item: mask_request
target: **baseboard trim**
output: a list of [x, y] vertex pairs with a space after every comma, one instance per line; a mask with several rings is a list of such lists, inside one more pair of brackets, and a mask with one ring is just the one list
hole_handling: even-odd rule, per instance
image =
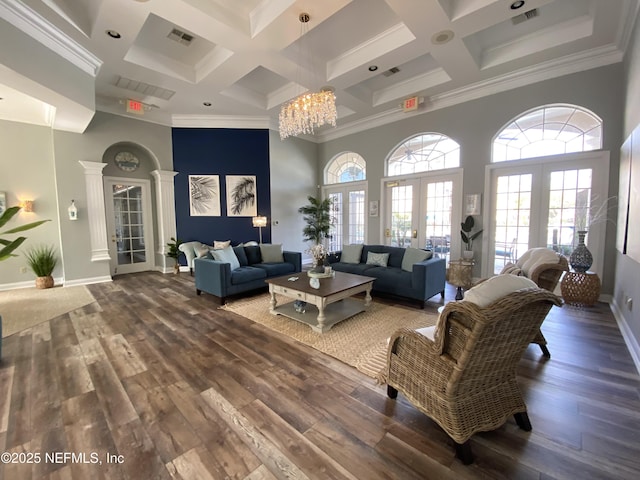
[[614, 300], [610, 304], [610, 308], [615, 318], [626, 345], [631, 355], [637, 371], [640, 375], [640, 345], [634, 335], [628, 323], [622, 314], [618, 304]]
[[[4, 284], [0, 285], [0, 291], [6, 291], [19, 289], [30, 288], [35, 288], [35, 278], [27, 281]], [[54, 286], [64, 285], [63, 277], [54, 277]]]
[[92, 284], [109, 282], [113, 281], [111, 276], [102, 276], [100, 277], [95, 277], [65, 281], [64, 282], [64, 287], [70, 287], [75, 286]]

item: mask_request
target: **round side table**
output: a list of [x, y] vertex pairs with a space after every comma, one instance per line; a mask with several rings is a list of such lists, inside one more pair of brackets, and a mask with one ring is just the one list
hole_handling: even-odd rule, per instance
[[597, 302], [600, 294], [601, 284], [599, 277], [595, 272], [581, 272], [569, 271], [565, 273], [560, 285], [562, 296], [566, 303], [574, 305], [585, 306], [592, 306]]
[[448, 282], [452, 285], [456, 286], [457, 290], [455, 298], [457, 300], [462, 300], [463, 298], [462, 288], [466, 289], [472, 287], [472, 273], [474, 262], [461, 259], [459, 260], [453, 260], [449, 262], [449, 267]]

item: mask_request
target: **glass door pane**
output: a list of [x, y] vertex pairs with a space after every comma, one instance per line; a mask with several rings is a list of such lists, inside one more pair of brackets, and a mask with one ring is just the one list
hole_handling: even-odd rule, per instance
[[134, 263], [143, 263], [147, 262], [145, 247], [143, 219], [142, 218], [142, 187], [133, 185], [113, 185], [113, 203], [115, 216], [117, 261], [118, 265], [128, 265]]
[[453, 181], [440, 181], [438, 182], [429, 182], [426, 186], [425, 210], [426, 226], [425, 232], [426, 240], [426, 247], [432, 250], [448, 261], [450, 260], [451, 254], [452, 217], [453, 199]]
[[390, 230], [386, 236], [389, 245], [405, 248], [411, 246], [413, 226], [413, 200], [414, 190], [413, 185], [409, 184], [403, 184], [390, 187], [390, 194], [391, 206], [390, 213], [391, 217], [390, 222]]
[[349, 202], [348, 203], [348, 235], [347, 240], [349, 244], [360, 244], [365, 242], [365, 191], [363, 190], [348, 191]]
[[528, 173], [526, 174], [518, 174], [498, 176], [496, 184], [495, 205], [495, 228], [493, 233], [494, 245], [494, 258], [493, 273], [499, 273], [506, 263], [515, 261], [521, 253], [525, 252], [529, 247], [531, 220], [532, 185], [533, 175]]
[[330, 234], [327, 247], [330, 252], [334, 252], [342, 250], [343, 240], [343, 217], [342, 213], [343, 209], [343, 197], [342, 192], [333, 192], [328, 195], [332, 202], [331, 210], [332, 226], [330, 230]]

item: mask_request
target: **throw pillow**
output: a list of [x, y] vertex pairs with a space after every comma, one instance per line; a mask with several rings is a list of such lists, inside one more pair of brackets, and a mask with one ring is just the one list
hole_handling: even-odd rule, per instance
[[232, 271], [240, 267], [238, 259], [232, 247], [228, 246], [228, 247], [221, 249], [211, 251], [213, 258], [218, 261], [225, 263], [230, 263]]
[[473, 287], [466, 292], [464, 296], [464, 300], [474, 303], [481, 307], [485, 307], [497, 300], [515, 291], [525, 288], [538, 287], [533, 281], [525, 277], [506, 274], [502, 275], [497, 275], [486, 280]]
[[359, 264], [360, 262], [363, 246], [363, 244], [355, 244], [351, 245], [344, 245], [341, 254], [340, 261], [344, 263], [355, 264]]
[[231, 241], [230, 240], [228, 241], [214, 241], [213, 248], [216, 250], [223, 249], [230, 246]]
[[259, 246], [245, 246], [245, 251], [249, 265], [257, 264], [262, 262], [261, 254]]
[[201, 244], [199, 245], [194, 245], [194, 250], [196, 257], [197, 258], [201, 258], [207, 255], [211, 247], [207, 245]]
[[383, 267], [387, 267], [388, 259], [389, 257], [389, 253], [380, 253], [368, 252], [366, 264], [373, 265], [377, 265]]
[[413, 265], [416, 263], [421, 262], [428, 259], [432, 257], [432, 252], [427, 250], [409, 247], [405, 250], [401, 265], [401, 269], [412, 273]]
[[233, 247], [233, 250], [236, 255], [237, 258], [241, 267], [244, 266], [248, 266], [248, 260], [245, 251], [244, 247], [241, 245], [239, 246]]
[[262, 244], [259, 246], [263, 264], [264, 263], [283, 263], [284, 259], [282, 251], [282, 244]]

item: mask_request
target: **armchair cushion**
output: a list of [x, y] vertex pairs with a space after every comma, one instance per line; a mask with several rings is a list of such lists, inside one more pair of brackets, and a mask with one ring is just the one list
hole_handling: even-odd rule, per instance
[[521, 258], [517, 260], [516, 266], [521, 268], [522, 272], [527, 276], [539, 265], [558, 262], [558, 257], [556, 252], [545, 247], [536, 247], [538, 248], [533, 248], [524, 253]]
[[226, 248], [226, 247], [230, 246], [230, 240], [228, 241], [214, 241], [213, 246], [214, 249], [217, 250]]
[[525, 277], [510, 275], [497, 275], [482, 282], [468, 290], [464, 296], [464, 300], [471, 302], [481, 307], [485, 307], [491, 304], [495, 301], [515, 291], [525, 288], [538, 287], [533, 281]]
[[210, 246], [204, 244], [200, 244], [198, 245], [194, 245], [195, 257], [196, 258], [201, 258], [207, 255], [209, 252], [211, 248]]

